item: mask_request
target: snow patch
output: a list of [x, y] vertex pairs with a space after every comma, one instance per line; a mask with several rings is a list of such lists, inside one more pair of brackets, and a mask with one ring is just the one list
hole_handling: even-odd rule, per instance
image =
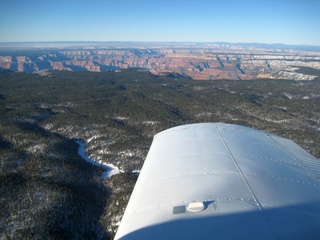
[[115, 166], [112, 164], [107, 164], [101, 161], [98, 162], [91, 159], [86, 155], [86, 143], [82, 142], [84, 141], [76, 140], [76, 142], [79, 146], [78, 153], [84, 160], [96, 166], [99, 166], [104, 168], [105, 170], [102, 174], [102, 178], [105, 179], [117, 174], [121, 173], [120, 172], [119, 168]]
[[27, 153], [28, 152], [35, 154], [34, 153], [44, 152], [46, 145], [44, 144], [36, 144], [32, 146], [31, 146], [27, 149]]
[[131, 151], [122, 151], [118, 153], [119, 156], [126, 157], [130, 157], [135, 156], [135, 153]]
[[144, 121], [141, 123], [148, 125], [154, 125], [160, 123], [157, 121]]
[[121, 221], [116, 222], [118, 223], [113, 224], [114, 227], [119, 227], [121, 222]]
[[96, 139], [100, 137], [99, 135], [95, 135], [93, 136], [87, 140], [87, 143], [91, 142], [91, 141]]
[[124, 121], [122, 120], [127, 120], [130, 118], [119, 116], [114, 117], [115, 120]]
[[132, 173], [135, 174], [139, 175], [141, 171], [139, 170], [133, 170]]
[[292, 99], [293, 96], [291, 94], [284, 92], [284, 97], [285, 95], [288, 99]]
[[44, 129], [49, 130], [53, 128], [53, 124], [49, 123], [45, 125], [44, 124]]

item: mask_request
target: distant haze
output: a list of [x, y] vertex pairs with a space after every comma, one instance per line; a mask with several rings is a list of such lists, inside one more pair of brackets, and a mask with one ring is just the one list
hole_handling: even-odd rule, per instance
[[248, 0], [241, 1], [237, 0], [220, 1], [212, 0], [151, 0], [141, 0], [137, 1], [127, 0], [116, 1], [106, 0], [59, 0], [51, 1], [31, 0], [27, 1], [13, 0], [5, 0], [1, 2], [0, 15], [0, 42], [26, 42], [59, 41], [146, 41], [221, 42], [247, 42], [278, 43], [302, 45], [315, 45], [320, 46], [320, 33], [319, 29], [320, 15], [320, 0], [270, 0], [266, 1]]

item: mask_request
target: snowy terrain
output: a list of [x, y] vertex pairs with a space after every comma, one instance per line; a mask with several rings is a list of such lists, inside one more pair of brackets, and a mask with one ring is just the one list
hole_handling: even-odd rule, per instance
[[94, 165], [99, 166], [105, 168], [105, 170], [102, 174], [102, 178], [104, 179], [108, 178], [112, 176], [120, 173], [120, 170], [115, 166], [111, 164], [107, 164], [100, 161], [101, 162], [97, 162], [89, 158], [86, 154], [86, 143], [80, 140], [76, 140], [76, 142], [79, 146], [78, 153], [84, 160]]

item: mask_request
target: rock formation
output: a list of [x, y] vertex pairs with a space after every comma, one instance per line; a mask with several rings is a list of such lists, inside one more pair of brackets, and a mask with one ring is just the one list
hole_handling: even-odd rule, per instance
[[[64, 47], [57, 48], [57, 47], [41, 49], [41, 55], [29, 49], [30, 55], [13, 56], [2, 55], [0, 50], [0, 68], [13, 71], [33, 73], [46, 70], [94, 71], [98, 72], [103, 71], [130, 68], [143, 68], [149, 70], [152, 74], [175, 73], [190, 77], [196, 80], [215, 80], [219, 79], [246, 80], [261, 78], [280, 79], [309, 80], [319, 77], [320, 67], [320, 52], [300, 51], [288, 48], [283, 49], [279, 48], [275, 48], [254, 46], [252, 47], [233, 44], [203, 44], [199, 46], [195, 44], [146, 44], [146, 46], [140, 45], [108, 46], [98, 46], [93, 44], [92, 46]], [[308, 71], [304, 73], [301, 68]]]

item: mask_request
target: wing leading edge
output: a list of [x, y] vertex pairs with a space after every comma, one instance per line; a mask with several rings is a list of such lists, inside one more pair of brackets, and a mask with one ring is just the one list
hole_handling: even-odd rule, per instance
[[169, 129], [159, 133], [155, 136], [135, 187], [116, 235], [115, 239], [273, 239], [282, 238], [299, 239], [303, 238], [316, 239], [320, 236], [320, 188], [319, 184], [320, 168], [320, 161], [305, 151], [292, 141], [268, 133], [237, 125], [218, 123], [200, 123], [181, 126]]

